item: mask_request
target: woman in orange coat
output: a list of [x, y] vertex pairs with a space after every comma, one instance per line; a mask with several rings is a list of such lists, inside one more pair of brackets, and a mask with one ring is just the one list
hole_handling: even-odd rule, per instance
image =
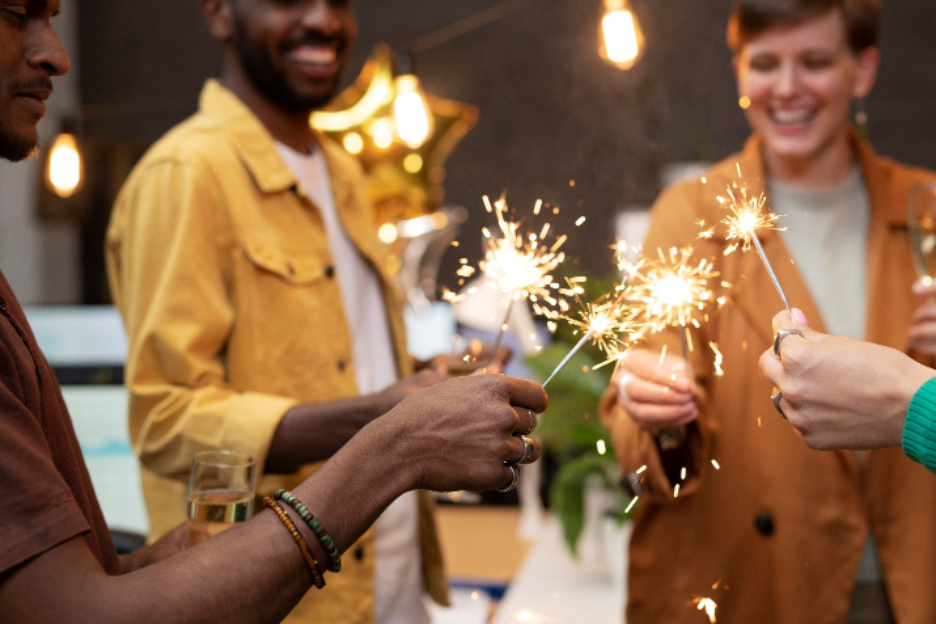
[[[879, 3], [875, 0], [738, 0], [729, 26], [741, 101], [754, 132], [743, 152], [713, 167], [704, 177], [665, 191], [654, 207], [645, 252], [694, 245], [698, 257], [715, 259], [730, 301], [693, 335], [692, 367], [673, 354], [660, 363], [660, 349], [680, 353], [678, 332], [658, 334], [624, 360], [600, 407], [627, 482], [641, 495], [630, 550], [628, 624], [699, 622], [693, 600], [711, 596], [718, 604], [718, 622], [772, 624], [867, 622], [936, 623], [936, 477], [892, 448], [863, 453], [809, 450], [771, 405], [771, 385], [758, 375], [757, 358], [772, 340], [771, 320], [781, 303], [756, 253], [727, 254], [726, 229], [721, 225], [710, 239], [699, 240], [700, 220], [711, 226], [727, 216], [715, 198], [741, 175], [754, 197], [764, 190], [787, 230], [762, 232], [761, 242], [792, 305], [802, 309], [815, 329], [908, 350], [913, 311], [919, 304], [911, 290], [915, 277], [909, 252], [905, 209], [909, 186], [936, 176], [881, 158], [851, 129], [852, 104], [872, 89], [878, 65]], [[724, 356], [724, 376], [716, 376], [710, 343], [717, 343]], [[667, 434], [682, 426], [682, 436]]]

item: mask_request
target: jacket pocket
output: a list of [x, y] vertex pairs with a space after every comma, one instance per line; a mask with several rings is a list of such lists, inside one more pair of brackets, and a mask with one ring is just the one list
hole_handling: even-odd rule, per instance
[[256, 268], [272, 274], [289, 283], [299, 286], [311, 284], [323, 278], [325, 274], [325, 264], [319, 255], [308, 252], [285, 251], [281, 248], [260, 242], [248, 241], [243, 244], [243, 250], [248, 259]]

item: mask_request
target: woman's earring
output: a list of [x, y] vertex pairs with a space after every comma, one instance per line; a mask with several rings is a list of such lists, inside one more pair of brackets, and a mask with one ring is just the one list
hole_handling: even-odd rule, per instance
[[869, 138], [868, 117], [865, 100], [862, 98], [855, 99], [854, 108], [855, 112], [854, 116], [856, 131], [859, 137], [866, 140]]

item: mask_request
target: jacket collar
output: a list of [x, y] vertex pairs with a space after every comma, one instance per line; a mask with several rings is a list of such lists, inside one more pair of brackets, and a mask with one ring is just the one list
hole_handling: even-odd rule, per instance
[[[207, 81], [201, 93], [199, 106], [201, 114], [208, 116], [223, 126], [239, 157], [259, 188], [265, 193], [278, 193], [298, 187], [298, 181], [290, 169], [286, 166], [275, 147], [275, 140], [255, 114], [233, 93], [214, 79]], [[329, 165], [331, 181], [339, 206], [343, 203], [351, 181], [347, 177], [344, 168], [331, 166], [336, 157], [333, 151], [337, 146], [316, 133], [316, 142], [322, 150]]]

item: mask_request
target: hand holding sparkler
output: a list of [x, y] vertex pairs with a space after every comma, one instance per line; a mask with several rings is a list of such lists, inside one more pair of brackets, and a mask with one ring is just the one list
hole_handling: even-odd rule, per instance
[[658, 431], [688, 424], [698, 418], [698, 410], [695, 401], [697, 390], [689, 372], [688, 362], [676, 354], [665, 354], [661, 359], [660, 354], [647, 349], [637, 348], [632, 350], [622, 359], [612, 382], [618, 388], [618, 402], [634, 422], [652, 431]]
[[654, 362], [649, 351], [635, 351], [621, 362], [622, 374], [616, 377], [619, 391], [619, 402], [637, 423], [663, 434], [660, 439], [662, 448], [676, 446], [683, 437], [681, 427], [697, 417], [698, 413], [695, 403], [694, 375], [689, 360], [689, 352], [693, 350], [690, 327], [698, 328], [707, 317], [704, 309], [713, 302], [724, 303], [724, 298], [716, 298], [708, 283], [718, 276], [709, 260], [694, 261], [692, 248], [673, 248], [667, 253], [658, 248], [656, 258], [645, 259], [643, 270], [634, 275], [633, 295], [638, 309], [638, 319], [644, 322], [651, 333], [657, 333], [672, 327], [679, 331], [683, 358], [667, 355], [665, 347]]

